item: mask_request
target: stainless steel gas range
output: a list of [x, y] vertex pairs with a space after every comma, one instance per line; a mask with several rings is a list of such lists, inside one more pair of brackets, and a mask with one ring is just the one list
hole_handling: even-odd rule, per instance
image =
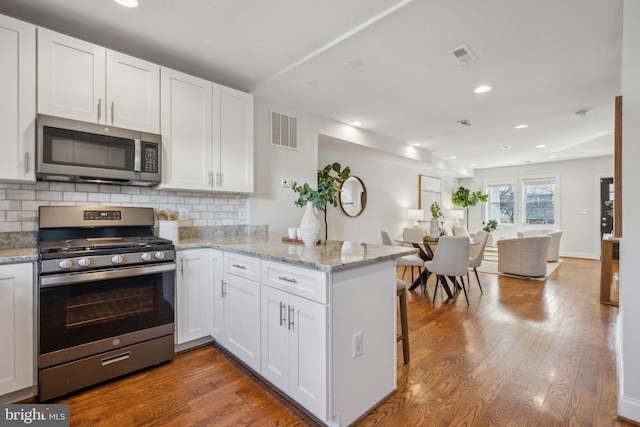
[[60, 207], [42, 206], [39, 211], [39, 241], [38, 344], [39, 401], [45, 401], [85, 387], [172, 359], [174, 355], [175, 249], [171, 240], [153, 237], [154, 216], [152, 208], [114, 207]]

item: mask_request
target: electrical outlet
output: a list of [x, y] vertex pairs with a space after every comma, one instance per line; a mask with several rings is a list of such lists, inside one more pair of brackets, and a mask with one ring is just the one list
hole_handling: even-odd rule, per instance
[[359, 332], [353, 335], [353, 357], [354, 359], [360, 356], [362, 356], [363, 352], [363, 332]]
[[246, 218], [246, 213], [245, 208], [241, 207], [239, 207], [237, 212], [238, 214], [238, 219], [242, 220]]
[[292, 181], [288, 179], [281, 179], [280, 183], [281, 187], [286, 188], [291, 188], [292, 186]]

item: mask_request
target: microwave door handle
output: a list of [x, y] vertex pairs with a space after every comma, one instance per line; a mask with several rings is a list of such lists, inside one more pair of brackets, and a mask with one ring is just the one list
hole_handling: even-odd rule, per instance
[[135, 139], [134, 141], [134, 145], [135, 149], [134, 150], [135, 154], [134, 161], [134, 172], [140, 172], [141, 170], [141, 162], [142, 158], [141, 147], [141, 140], [139, 139]]

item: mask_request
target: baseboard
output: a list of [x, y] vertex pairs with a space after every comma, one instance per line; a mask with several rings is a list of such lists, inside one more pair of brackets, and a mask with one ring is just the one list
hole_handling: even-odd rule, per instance
[[0, 403], [5, 404], [18, 403], [22, 403], [34, 401], [33, 397], [37, 396], [37, 385], [35, 385], [30, 387], [0, 396]]
[[600, 257], [595, 254], [591, 253], [585, 253], [565, 252], [560, 252], [560, 257], [573, 258], [589, 259], [594, 260], [600, 260]]

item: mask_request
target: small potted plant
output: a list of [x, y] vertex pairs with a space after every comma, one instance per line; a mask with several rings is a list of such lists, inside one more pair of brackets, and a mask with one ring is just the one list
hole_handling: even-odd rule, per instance
[[434, 201], [429, 208], [432, 216], [430, 223], [429, 232], [429, 236], [435, 237], [440, 235], [441, 228], [440, 225], [440, 219], [445, 217], [444, 216], [438, 203]]
[[487, 222], [483, 222], [483, 226], [482, 230], [486, 231], [486, 232], [490, 233], [487, 240], [487, 245], [489, 246], [493, 246], [493, 237], [491, 234], [491, 232], [497, 229], [498, 225], [497, 221], [492, 219]]

